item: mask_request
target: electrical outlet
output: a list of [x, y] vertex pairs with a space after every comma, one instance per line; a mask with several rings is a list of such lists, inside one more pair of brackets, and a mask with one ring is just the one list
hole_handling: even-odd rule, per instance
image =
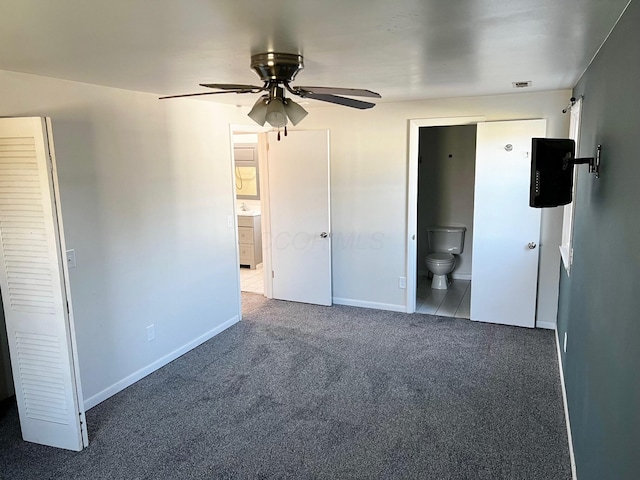
[[567, 341], [568, 335], [566, 331], [564, 334], [564, 337], [563, 350], [565, 354], [567, 351]]
[[399, 277], [398, 280], [398, 287], [401, 289], [405, 289], [406, 287], [406, 277]]
[[76, 257], [74, 248], [66, 251], [66, 256], [68, 268], [75, 268], [76, 266]]
[[152, 324], [147, 327], [147, 341], [149, 342], [155, 339], [155, 328], [154, 324]]

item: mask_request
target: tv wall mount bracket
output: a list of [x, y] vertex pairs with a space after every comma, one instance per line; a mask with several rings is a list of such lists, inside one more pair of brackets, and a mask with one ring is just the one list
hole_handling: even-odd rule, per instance
[[565, 165], [568, 166], [568, 164], [576, 165], [583, 164], [589, 164], [589, 173], [594, 173], [596, 178], [600, 177], [601, 148], [600, 143], [597, 148], [595, 157], [575, 158], [565, 158]]

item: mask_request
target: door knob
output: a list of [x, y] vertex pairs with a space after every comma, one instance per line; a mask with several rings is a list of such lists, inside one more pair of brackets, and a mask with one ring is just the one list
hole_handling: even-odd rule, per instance
[[535, 242], [529, 242], [528, 244], [528, 248], [531, 249], [535, 249], [537, 245], [536, 244]]
[[322, 232], [320, 235], [321, 238], [327, 238], [328, 234], [326, 232]]

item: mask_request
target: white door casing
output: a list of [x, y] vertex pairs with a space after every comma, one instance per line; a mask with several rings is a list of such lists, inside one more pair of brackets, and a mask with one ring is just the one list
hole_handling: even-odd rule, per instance
[[329, 185], [329, 131], [291, 131], [278, 142], [275, 133], [268, 134], [268, 148], [267, 159], [269, 186], [270, 244], [273, 298], [320, 305], [332, 305], [330, 208]]
[[28, 441], [78, 451], [88, 444], [85, 416], [79, 379], [69, 292], [67, 267], [63, 259], [64, 243], [50, 122], [42, 117], [0, 119], [0, 280], [16, 395], [23, 438]]
[[546, 120], [525, 120], [521, 121], [478, 123], [477, 138], [473, 249], [471, 295], [471, 320], [526, 327], [535, 327], [541, 211], [529, 206], [530, 156], [532, 137], [544, 137], [546, 133]]
[[[567, 275], [570, 275], [571, 266], [573, 259], [573, 225], [575, 214], [574, 208], [576, 199], [579, 167], [574, 165], [572, 197], [572, 201], [563, 207], [563, 217], [562, 238], [560, 248], [560, 253]], [[570, 114], [570, 119], [569, 138], [574, 140], [576, 149], [575, 154], [576, 159], [580, 156], [579, 151], [580, 131], [582, 100], [580, 96], [571, 107]]]
[[418, 211], [417, 207], [418, 201], [418, 167], [420, 128], [427, 127], [466, 125], [477, 124], [485, 120], [485, 116], [472, 116], [470, 117], [447, 117], [420, 119], [413, 119], [409, 121], [409, 158], [407, 204], [407, 224], [406, 249], [407, 253], [406, 276], [407, 280], [406, 287], [406, 313], [414, 313], [416, 308], [417, 268], [417, 223]]

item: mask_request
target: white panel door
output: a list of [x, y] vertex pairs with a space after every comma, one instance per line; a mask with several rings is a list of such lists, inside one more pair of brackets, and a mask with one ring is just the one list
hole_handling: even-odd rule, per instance
[[322, 305], [332, 305], [329, 176], [329, 131], [292, 131], [278, 142], [275, 133], [268, 134], [268, 158], [270, 226], [273, 298]]
[[0, 118], [0, 280], [12, 368], [23, 439], [28, 441], [78, 451], [88, 444], [82, 401], [78, 386], [66, 287], [59, 219], [54, 181], [55, 167], [48, 141], [47, 122], [42, 118]]
[[479, 123], [477, 131], [476, 170], [474, 203], [473, 251], [471, 293], [471, 320], [527, 327], [535, 327], [541, 211], [529, 206], [530, 156], [532, 137], [544, 137], [546, 133], [546, 120], [517, 121]]

